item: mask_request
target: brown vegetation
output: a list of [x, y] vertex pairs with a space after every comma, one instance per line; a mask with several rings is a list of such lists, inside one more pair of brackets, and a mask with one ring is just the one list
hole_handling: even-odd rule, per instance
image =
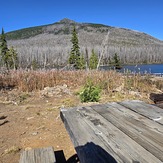
[[0, 87], [3, 88], [16, 88], [20, 91], [26, 92], [30, 92], [38, 90], [42, 90], [46, 87], [53, 87], [57, 85], [61, 85], [66, 84], [69, 88], [73, 89], [77, 89], [81, 87], [85, 84], [88, 79], [90, 79], [97, 85], [101, 87], [105, 94], [106, 93], [110, 93], [115, 91], [119, 92], [128, 91], [135, 91], [145, 93], [149, 93], [152, 91], [156, 91], [157, 86], [159, 90], [162, 85], [162, 80], [160, 80], [154, 81], [150, 75], [141, 76], [140, 74], [125, 74], [123, 75], [114, 71], [94, 71], [96, 70], [90, 71], [73, 71], [51, 70], [36, 70], [38, 71], [31, 70], [27, 71], [23, 70], [17, 70], [15, 71], [10, 71], [9, 73], [5, 74], [0, 74], [0, 82], [1, 80]]
[[97, 85], [101, 87], [102, 91], [99, 103], [105, 103], [111, 101], [120, 101], [128, 99], [139, 99], [147, 102], [151, 102], [148, 95], [152, 92], [162, 92], [155, 87], [162, 85], [157, 83], [162, 81], [161, 79], [155, 80], [150, 76], [142, 76], [139, 74], [132, 75], [128, 74], [123, 75], [114, 71], [59, 71], [55, 70], [41, 71], [32, 71], [18, 70], [16, 71], [11, 71], [7, 73], [0, 74], [0, 114], [1, 120], [0, 133], [0, 162], [5, 163], [7, 162], [14, 163], [18, 162], [20, 155], [20, 151], [23, 149], [38, 148], [42, 147], [53, 146], [55, 150], [63, 150], [67, 159], [71, 157], [75, 152], [73, 146], [61, 120], [59, 115], [60, 113], [60, 108], [77, 106], [82, 105], [91, 105], [95, 103], [81, 103], [78, 94], [89, 78]]
[[94, 71], [96, 70], [88, 71], [72, 71], [50, 70], [36, 70], [38, 71], [31, 70], [27, 71], [23, 70], [18, 70], [14, 71], [10, 71], [9, 73], [5, 74], [0, 74], [0, 88], [11, 88], [16, 87], [19, 91], [28, 92], [39, 90], [43, 90], [46, 87], [53, 87], [57, 85], [61, 85], [66, 84], [68, 87], [73, 88], [79, 88], [83, 86], [86, 82], [88, 78], [92, 80], [95, 84], [100, 86], [105, 92], [111, 92], [113, 91], [120, 86], [122, 86], [124, 91], [129, 91], [129, 90], [149, 93], [150, 91], [154, 91], [154, 88], [156, 88], [156, 85], [160, 90], [162, 86], [162, 81], [156, 80], [158, 81], [153, 82], [152, 77], [148, 75], [144, 76], [142, 76], [139, 74], [125, 74], [123, 75], [114, 71]]

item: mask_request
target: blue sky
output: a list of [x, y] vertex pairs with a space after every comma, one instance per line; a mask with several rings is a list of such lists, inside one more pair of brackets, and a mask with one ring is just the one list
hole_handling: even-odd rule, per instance
[[64, 18], [68, 18], [74, 20], [78, 22], [83, 22], [98, 23], [117, 27], [121, 27], [140, 31], [151, 35], [163, 41], [163, 0], [79, 0], [32, 0], [4, 0], [0, 2], [0, 28], [4, 28], [5, 32], [11, 31], [23, 28], [42, 25], [49, 24], [56, 22]]

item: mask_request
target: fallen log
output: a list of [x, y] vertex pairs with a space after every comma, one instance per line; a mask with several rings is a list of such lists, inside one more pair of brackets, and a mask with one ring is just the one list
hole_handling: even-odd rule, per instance
[[154, 101], [155, 104], [162, 103], [163, 103], [163, 94], [150, 93], [152, 94], [150, 94], [150, 98], [153, 102]]
[[150, 94], [150, 98], [155, 104], [155, 105], [161, 108], [163, 108], [163, 94], [150, 93], [152, 94]]

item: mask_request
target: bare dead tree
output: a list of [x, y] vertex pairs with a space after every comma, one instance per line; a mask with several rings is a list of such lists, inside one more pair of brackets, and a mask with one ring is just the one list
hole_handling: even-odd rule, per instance
[[99, 59], [97, 66], [97, 70], [98, 70], [101, 62], [101, 60], [106, 50], [106, 49], [108, 42], [110, 32], [109, 30], [105, 38], [102, 43], [101, 47], [101, 51]]
[[[76, 25], [79, 32], [79, 36], [80, 48], [83, 54], [85, 54], [87, 46], [88, 54], [90, 58], [91, 50], [94, 49], [95, 53], [99, 54], [99, 61], [98, 68], [103, 58], [110, 58], [116, 53], [119, 55], [121, 62], [126, 64], [131, 63], [141, 63], [145, 62], [152, 63], [159, 63], [163, 62], [163, 42], [148, 35], [143, 33], [120, 28], [106, 27], [95, 28], [90, 26], [82, 28], [80, 28], [80, 25]], [[44, 67], [44, 65], [53, 65], [57, 64], [66, 65], [70, 50], [71, 50], [71, 44], [70, 40], [71, 38], [71, 34], [66, 34], [62, 33], [58, 34], [54, 34], [58, 31], [66, 29], [65, 28], [64, 24], [58, 24], [58, 26], [54, 25], [46, 27], [45, 32], [41, 34], [34, 37], [31, 37], [27, 39], [15, 40], [9, 40], [8, 43], [9, 46], [14, 46], [18, 53], [19, 67], [25, 68], [29, 66], [33, 62], [34, 58], [40, 67]], [[61, 59], [59, 59], [60, 54], [62, 55]], [[106, 34], [110, 31], [110, 35]]]

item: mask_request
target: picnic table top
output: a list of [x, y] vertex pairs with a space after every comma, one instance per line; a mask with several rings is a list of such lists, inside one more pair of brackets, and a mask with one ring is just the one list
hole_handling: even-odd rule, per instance
[[123, 162], [128, 163], [159, 163], [163, 162], [163, 109], [146, 103], [138, 100], [132, 101], [114, 102], [105, 104], [101, 104], [90, 106], [78, 107], [66, 109], [61, 109], [61, 117], [73, 143], [76, 150], [81, 163], [119, 163]]

